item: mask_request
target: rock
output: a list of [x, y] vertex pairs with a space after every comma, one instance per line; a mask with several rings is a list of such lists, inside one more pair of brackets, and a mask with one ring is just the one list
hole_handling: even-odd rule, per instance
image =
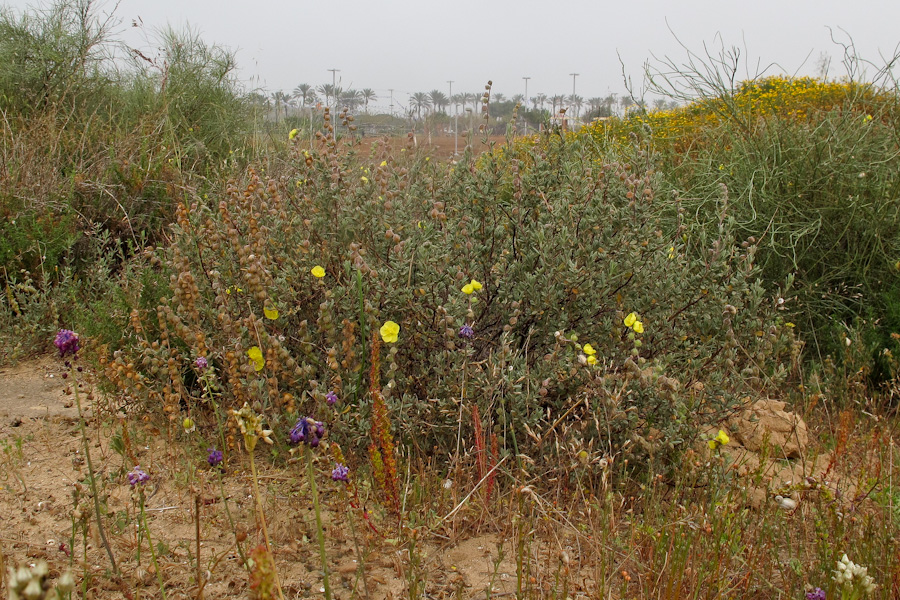
[[731, 422], [736, 438], [743, 447], [753, 452], [758, 452], [767, 445], [774, 450], [773, 458], [798, 458], [808, 445], [808, 432], [807, 425], [798, 415], [784, 410], [785, 402], [767, 399], [757, 401]]

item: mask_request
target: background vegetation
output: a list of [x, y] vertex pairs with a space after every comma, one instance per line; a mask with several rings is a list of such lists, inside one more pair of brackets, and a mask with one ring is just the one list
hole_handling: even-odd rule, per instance
[[[898, 321], [898, 97], [893, 82], [770, 77], [735, 83], [717, 72], [686, 69], [654, 80], [685, 107], [647, 111], [643, 105], [571, 133], [551, 125], [538, 137], [520, 138], [514, 121], [507, 127], [508, 143], [476, 157], [470, 149], [451, 161], [432, 160], [414, 148], [363, 137], [350, 108], [266, 119], [266, 98], [244, 93], [232, 78], [233, 55], [186, 32], [162, 32], [159, 57], [132, 53], [126, 60], [88, 2], [58, 4], [44, 13], [0, 14], [0, 284], [0, 362], [43, 352], [60, 327], [81, 333], [108, 397], [121, 410], [149, 418], [173, 441], [189, 430], [222, 447], [238, 467], [247, 433], [233, 412], [244, 407], [266, 419], [273, 463], [287, 464], [292, 427], [308, 414], [320, 419], [380, 506], [378, 517], [396, 527], [414, 565], [416, 524], [427, 523], [429, 490], [443, 484], [421, 471], [418, 505], [400, 487], [398, 465], [426, 464], [475, 488], [485, 481], [484, 511], [508, 510], [531, 523], [560, 513], [542, 508], [541, 493], [583, 518], [577, 528], [598, 568], [594, 588], [628, 593], [628, 570], [613, 584], [603, 552], [624, 554], [643, 596], [724, 597], [737, 591], [801, 597], [813, 583], [839, 592], [830, 571], [848, 547], [873, 569], [885, 599], [900, 586], [895, 529], [897, 489], [892, 485]], [[756, 398], [784, 398], [823, 432], [831, 458], [826, 474], [856, 472], [850, 504], [806, 479], [785, 490], [769, 490], [759, 469], [751, 478], [767, 492], [802, 493], [808, 500], [800, 513], [749, 511], [750, 488], [709, 440], [720, 426]], [[515, 520], [519, 558], [540, 534]], [[482, 103], [515, 116], [516, 102], [489, 96]], [[420, 111], [452, 101], [433, 92], [419, 104]], [[541, 594], [522, 570], [520, 595]], [[496, 505], [489, 504], [495, 472], [502, 475]], [[400, 326], [397, 339], [379, 332], [388, 320]], [[421, 583], [410, 565], [410, 597]], [[858, 456], [848, 451], [849, 439], [865, 448]]]

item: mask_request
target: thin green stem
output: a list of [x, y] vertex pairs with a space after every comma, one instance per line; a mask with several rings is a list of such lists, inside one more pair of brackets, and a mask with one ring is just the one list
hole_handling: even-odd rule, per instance
[[158, 564], [155, 550], [147, 523], [144, 507], [145, 499], [143, 489], [139, 491], [140, 497], [140, 512], [139, 521], [147, 540], [151, 555], [151, 561], [156, 572], [158, 583], [163, 600], [166, 599], [165, 587]]
[[88, 438], [79, 395], [77, 382], [75, 382], [74, 389], [74, 393], [78, 410], [80, 427], [85, 454], [85, 458], [88, 468], [89, 481], [93, 497], [95, 512], [95, 516], [99, 534], [112, 566], [113, 574], [120, 575], [110, 546], [106, 537], [101, 517], [101, 509], [94, 471], [89, 450]]
[[331, 600], [331, 595], [327, 557], [325, 546], [325, 541], [316, 483], [315, 482], [315, 473], [313, 468], [311, 451], [308, 445], [304, 444], [304, 452], [306, 456], [311, 493], [313, 500], [316, 520], [318, 541], [320, 556], [323, 572], [323, 581], [325, 600]]
[[257, 514], [263, 534], [267, 551], [272, 560], [272, 565], [277, 589], [280, 600], [284, 599], [277, 568], [275, 564], [274, 557], [269, 537], [258, 484], [258, 476], [254, 458], [254, 454], [248, 445], [251, 466], [253, 491], [256, 502], [257, 510]]
[[235, 544], [242, 561], [242, 566], [247, 569], [247, 559], [239, 541], [234, 520], [229, 508], [224, 486], [224, 479], [221, 470], [217, 470], [218, 478], [220, 486], [220, 491], [227, 518], [231, 527], [231, 529], [235, 537]]

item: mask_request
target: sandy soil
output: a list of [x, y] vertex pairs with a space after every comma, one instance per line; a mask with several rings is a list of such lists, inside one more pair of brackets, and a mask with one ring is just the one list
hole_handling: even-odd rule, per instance
[[[137, 461], [152, 477], [145, 489], [148, 526], [159, 555], [158, 564], [168, 598], [197, 598], [197, 527], [200, 541], [200, 571], [204, 598], [250, 598], [249, 577], [235, 548], [235, 530], [245, 537], [242, 546], [246, 552], [264, 541], [256, 520], [247, 461], [233, 458], [220, 486], [219, 475], [205, 464], [205, 448], [191, 448], [191, 441], [179, 436], [177, 447], [151, 425], [126, 424], [99, 402], [95, 418], [88, 416], [89, 449], [106, 514], [104, 528], [121, 576], [115, 577], [93, 516], [82, 437], [73, 395], [68, 393], [57, 359], [43, 358], [0, 371], [0, 524], [0, 557], [10, 564], [32, 564], [42, 558], [50, 563], [52, 579], [71, 569], [79, 585], [76, 598], [161, 598], [146, 541], [138, 552], [137, 504], [125, 476]], [[388, 516], [371, 513], [367, 522], [360, 511], [349, 508], [337, 485], [327, 477], [329, 465], [320, 464], [318, 485], [325, 509], [323, 514], [334, 598], [408, 598], [410, 582], [421, 579], [426, 597], [484, 598], [490, 586], [494, 596], [514, 593], [516, 582], [515, 554], [508, 544], [499, 560], [502, 524], [471, 524], [476, 519], [460, 511], [457, 518], [429, 529], [429, 534], [413, 548], [399, 538]], [[263, 468], [260, 475], [261, 493], [285, 598], [323, 598], [314, 514], [301, 462], [286, 469]], [[436, 504], [438, 511], [450, 512], [456, 498], [448, 496], [445, 503]], [[192, 451], [201, 456], [193, 466], [183, 457]], [[358, 566], [361, 557], [365, 565], [365, 587]], [[235, 527], [230, 526], [223, 490]], [[357, 535], [347, 525], [353, 515]]]

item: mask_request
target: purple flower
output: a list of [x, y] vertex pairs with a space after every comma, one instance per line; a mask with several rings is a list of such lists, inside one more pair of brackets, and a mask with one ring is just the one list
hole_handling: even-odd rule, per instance
[[200, 355], [194, 362], [196, 368], [200, 371], [204, 371], [208, 366], [208, 360], [204, 357]]
[[346, 482], [348, 481], [349, 471], [348, 467], [340, 463], [336, 463], [336, 465], [331, 475], [332, 480], [337, 481]]
[[464, 324], [459, 330], [458, 334], [460, 338], [470, 339], [474, 337], [474, 329], [468, 324]]
[[300, 417], [289, 435], [290, 442], [294, 444], [301, 443], [306, 443], [313, 447], [318, 446], [320, 439], [324, 436], [325, 430], [324, 424], [308, 417]]
[[826, 595], [825, 591], [818, 587], [816, 587], [813, 591], [807, 592], [805, 596], [807, 600], [826, 600]]
[[214, 448], [209, 448], [207, 461], [211, 467], [216, 467], [220, 465], [223, 460], [223, 452], [218, 450]]
[[326, 395], [325, 397], [326, 401], [329, 406], [332, 406], [337, 402], [338, 398], [335, 392], [333, 391], [329, 391]]
[[146, 472], [141, 469], [139, 465], [135, 466], [133, 470], [127, 474], [128, 481], [131, 486], [134, 487], [139, 484], [142, 485], [149, 481], [150, 477]]
[[57, 334], [54, 343], [60, 353], [60, 358], [70, 354], [75, 355], [80, 348], [78, 335], [74, 332], [70, 330], [62, 329]]

